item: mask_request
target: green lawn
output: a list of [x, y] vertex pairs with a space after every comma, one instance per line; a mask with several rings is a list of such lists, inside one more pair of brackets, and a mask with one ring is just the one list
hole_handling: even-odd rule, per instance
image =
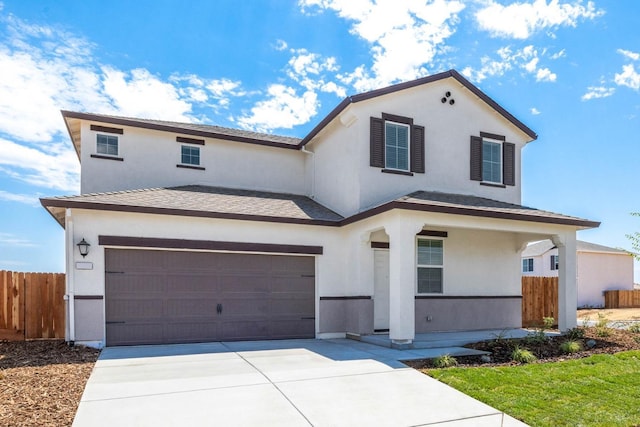
[[640, 426], [640, 351], [629, 351], [611, 355], [597, 355], [582, 359], [555, 363], [525, 365], [509, 367], [429, 369], [429, 375], [532, 426]]

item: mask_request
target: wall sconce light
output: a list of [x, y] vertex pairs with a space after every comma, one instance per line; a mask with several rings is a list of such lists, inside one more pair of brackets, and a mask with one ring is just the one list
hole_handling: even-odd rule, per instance
[[84, 259], [89, 252], [89, 247], [91, 246], [84, 238], [77, 244], [80, 253]]

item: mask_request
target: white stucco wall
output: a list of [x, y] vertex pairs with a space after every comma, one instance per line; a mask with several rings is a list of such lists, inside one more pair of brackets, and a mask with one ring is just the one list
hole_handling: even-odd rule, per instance
[[[361, 147], [360, 179], [361, 185], [360, 202], [362, 207], [373, 205], [378, 200], [401, 195], [418, 190], [426, 190], [475, 195], [520, 204], [520, 151], [524, 144], [526, 137], [510, 123], [452, 79], [448, 79], [431, 84], [380, 97], [357, 104], [358, 125], [362, 133], [369, 134], [369, 117], [381, 117], [382, 112], [413, 118], [414, 124], [425, 126], [425, 174], [416, 173], [411, 177], [385, 174], [369, 166], [369, 147], [368, 140]], [[507, 136], [505, 140], [516, 144], [516, 186], [501, 188], [482, 186], [476, 181], [470, 180], [470, 135], [479, 136], [481, 131]], [[440, 100], [448, 90], [452, 93], [451, 99], [455, 99], [455, 105], [443, 104]]]
[[634, 277], [633, 276], [633, 259], [630, 255], [620, 254], [589, 252], [578, 252], [577, 259], [578, 266], [577, 267], [578, 273], [577, 280], [578, 306], [604, 306], [603, 290], [633, 290]]
[[270, 147], [246, 143], [205, 138], [205, 145], [200, 147], [201, 165], [205, 170], [196, 170], [175, 167], [181, 160], [181, 149], [182, 143], [176, 142], [176, 136], [189, 136], [175, 133], [157, 131], [126, 126], [117, 126], [124, 129], [124, 135], [118, 135], [119, 155], [125, 161], [118, 161], [92, 158], [90, 154], [96, 154], [96, 135], [101, 132], [89, 130], [91, 122], [83, 121], [81, 129], [82, 140], [81, 159], [82, 170], [81, 179], [81, 193], [88, 193], [196, 184], [297, 194], [306, 194], [305, 169], [305, 154], [297, 150]]

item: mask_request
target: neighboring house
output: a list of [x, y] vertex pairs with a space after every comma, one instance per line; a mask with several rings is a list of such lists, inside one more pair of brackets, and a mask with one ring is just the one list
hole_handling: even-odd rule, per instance
[[[633, 256], [628, 252], [621, 250], [578, 240], [576, 245], [577, 255], [577, 307], [604, 307], [604, 299], [603, 292], [607, 290], [632, 290], [634, 286]], [[522, 253], [522, 276], [558, 277], [559, 262], [558, 249], [550, 239], [530, 244]]]
[[[393, 344], [409, 345], [419, 332], [517, 327], [521, 325], [520, 253], [528, 242], [551, 238], [560, 248], [560, 328], [575, 326], [575, 231], [600, 225], [596, 222], [521, 206], [521, 149], [537, 135], [454, 70], [346, 98], [302, 139], [211, 126], [63, 111], [62, 115], [81, 163], [81, 195], [40, 200], [66, 232], [68, 319], [67, 340], [99, 345], [112, 345], [200, 341], [314, 337], [323, 338], [388, 331]], [[81, 256], [76, 245], [83, 240], [90, 244], [88, 255]]]

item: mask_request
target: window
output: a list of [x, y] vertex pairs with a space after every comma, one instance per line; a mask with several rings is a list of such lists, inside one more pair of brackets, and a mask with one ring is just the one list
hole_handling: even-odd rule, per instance
[[532, 272], [534, 271], [534, 259], [532, 258], [527, 258], [522, 260], [522, 271], [523, 273]]
[[187, 165], [200, 166], [200, 147], [196, 147], [185, 145], [181, 145], [181, 163]]
[[97, 146], [96, 150], [98, 154], [106, 155], [111, 156], [118, 156], [118, 138], [117, 136], [98, 134], [97, 137]]
[[559, 268], [559, 256], [557, 255], [551, 255], [550, 258], [550, 269], [553, 270], [558, 270]]
[[425, 126], [415, 125], [412, 118], [382, 113], [382, 117], [370, 117], [370, 166], [381, 169], [381, 172], [395, 174], [411, 176], [415, 173], [425, 173]]
[[391, 122], [385, 122], [385, 168], [407, 171], [409, 170], [409, 136], [410, 130], [408, 125]]
[[497, 141], [488, 140], [483, 137], [482, 144], [482, 180], [486, 182], [502, 184], [502, 144]]
[[443, 293], [443, 240], [422, 239], [418, 239], [417, 244], [417, 294], [436, 293]]
[[504, 136], [481, 132], [479, 136], [471, 136], [470, 165], [470, 180], [479, 181], [481, 185], [495, 186], [500, 187], [515, 186], [516, 176], [515, 165], [515, 144], [506, 142]]

